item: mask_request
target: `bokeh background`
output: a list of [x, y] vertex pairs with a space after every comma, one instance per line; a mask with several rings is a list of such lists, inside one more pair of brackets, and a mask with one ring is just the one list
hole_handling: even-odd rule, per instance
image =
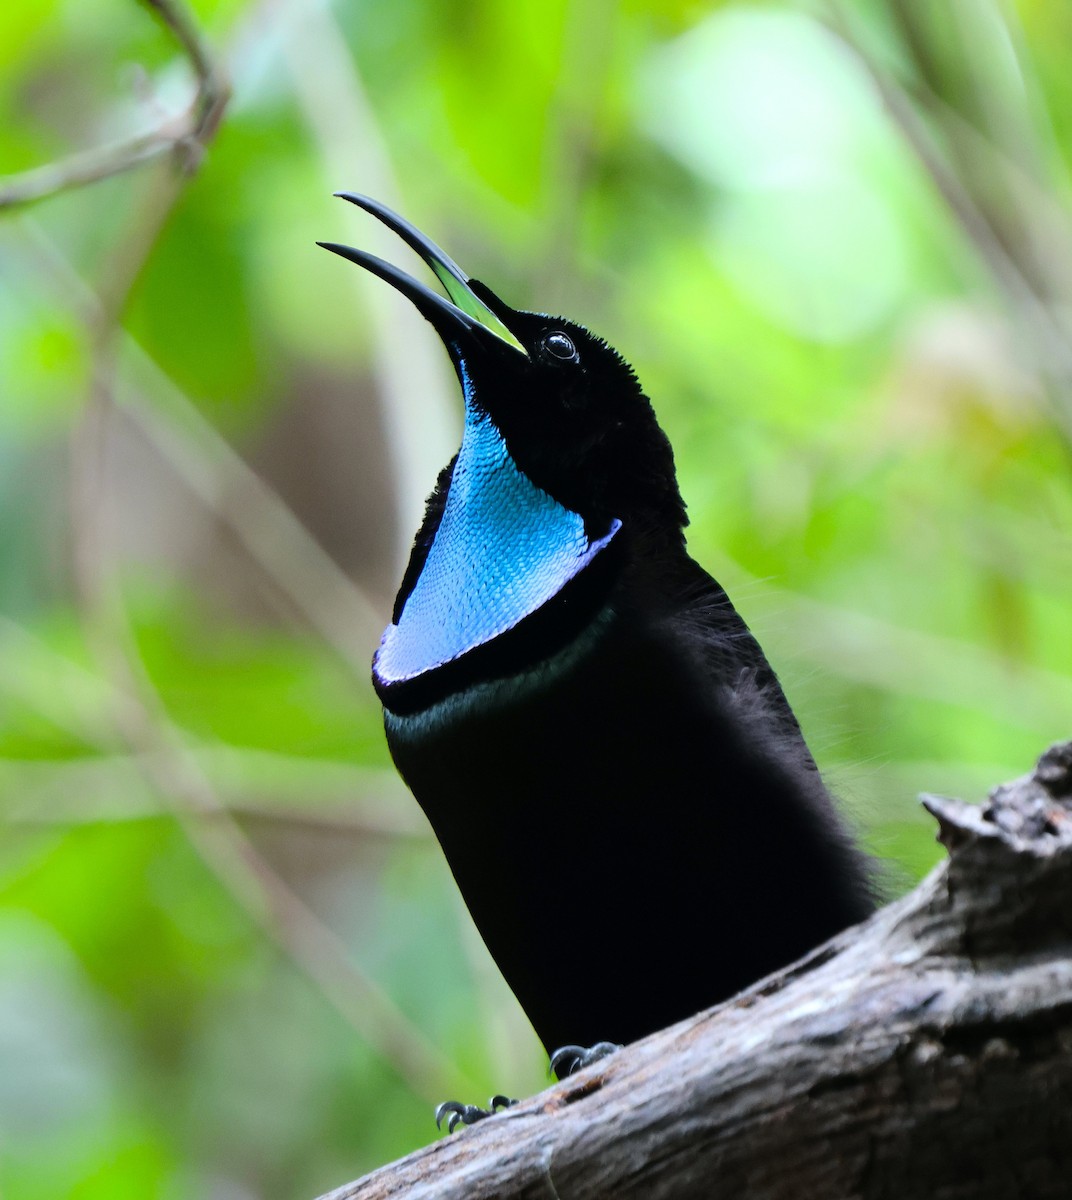
[[[541, 1050], [474, 933], [419, 811], [391, 770], [367, 671], [424, 498], [459, 437], [460, 398], [436, 336], [390, 289], [314, 246], [316, 238], [350, 242], [422, 270], [372, 219], [330, 196], [339, 187], [367, 192], [401, 210], [514, 305], [567, 313], [603, 334], [635, 364], [676, 448], [694, 555], [724, 583], [777, 666], [822, 766], [899, 891], [940, 855], [915, 796], [927, 790], [976, 798], [1072, 730], [1072, 237], [1067, 166], [1072, 145], [1072, 7], [1035, 0], [697, 4], [680, 0], [195, 0], [37, 0], [0, 6], [0, 684], [0, 1194], [7, 1200], [309, 1198], [430, 1140], [435, 1100], [533, 1092], [547, 1082]], [[687, 913], [702, 939], [715, 914]]]

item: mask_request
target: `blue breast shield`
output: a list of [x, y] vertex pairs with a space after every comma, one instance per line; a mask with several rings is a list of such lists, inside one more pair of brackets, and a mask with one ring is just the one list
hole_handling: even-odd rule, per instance
[[443, 514], [421, 574], [406, 601], [397, 623], [386, 628], [373, 667], [384, 685], [409, 680], [433, 670], [502, 635], [550, 600], [589, 564], [622, 527], [616, 519], [603, 537], [590, 542], [581, 516], [564, 507], [530, 481], [515, 464], [498, 429], [486, 415], [467, 404], [466, 423]]

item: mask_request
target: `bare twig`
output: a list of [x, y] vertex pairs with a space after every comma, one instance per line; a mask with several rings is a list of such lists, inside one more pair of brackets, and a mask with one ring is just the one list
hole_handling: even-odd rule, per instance
[[118, 144], [80, 152], [60, 160], [0, 180], [0, 210], [26, 205], [65, 191], [117, 175], [170, 153], [178, 140], [189, 136], [189, 130], [184, 126], [179, 134], [174, 133], [170, 125]]
[[[337, 565], [276, 492], [202, 415], [196, 406], [129, 331], [118, 330], [124, 378], [115, 382], [113, 398], [123, 415], [133, 423], [179, 479], [206, 508], [234, 537], [289, 606], [339, 657], [362, 683], [368, 680], [370, 652], [383, 626], [383, 617], [375, 601]], [[38, 277], [51, 281], [51, 300], [67, 307], [91, 330], [99, 327], [104, 304], [39, 226], [26, 217], [22, 246], [32, 245]]]
[[[408, 553], [411, 533], [420, 523], [425, 500], [443, 464], [457, 447], [458, 403], [452, 400], [454, 383], [437, 340], [430, 338], [410, 303], [364, 271], [347, 271], [345, 277], [364, 303], [364, 318], [373, 330], [372, 353], [386, 447], [392, 464], [398, 537], [395, 550], [399, 573]], [[331, 5], [290, 0], [285, 9], [287, 27], [282, 46], [297, 104], [317, 146], [324, 168], [325, 194], [349, 186], [392, 202], [398, 191], [389, 155], [357, 69]], [[399, 255], [399, 241], [374, 221], [364, 219], [359, 226], [358, 243], [389, 258]], [[340, 204], [336, 219], [353, 229], [354, 210]]]
[[[199, 740], [184, 731], [180, 734], [188, 752], [228, 812], [240, 820], [343, 834], [360, 839], [427, 841], [432, 836], [416, 805], [402, 802], [403, 785], [394, 771], [359, 768], [348, 763], [306, 759]], [[103, 750], [84, 757], [57, 759], [0, 758], [0, 817], [10, 824], [64, 826], [88, 823], [142, 821], [167, 815], [168, 809], [145, 783], [144, 774], [133, 754]], [[71, 734], [83, 736], [83, 722], [75, 721]], [[6, 668], [9, 658], [0, 647], [0, 659]]]
[[324, 997], [376, 1052], [388, 1062], [415, 1092], [433, 1104], [446, 1095], [470, 1093], [474, 1086], [400, 1011], [386, 993], [354, 964], [344, 943], [273, 870], [220, 801], [166, 711], [139, 658], [117, 596], [113, 597], [107, 629], [97, 608], [96, 628], [117, 685], [114, 721], [149, 784], [165, 799], [197, 853], [258, 926], [315, 985]]
[[[0, 616], [0, 647], [7, 667], [15, 658], [33, 657], [34, 674], [63, 682], [63, 692], [86, 696], [73, 720], [51, 709], [46, 715], [106, 752], [114, 752], [116, 733], [131, 750], [130, 763], [137, 768], [186, 833], [194, 849], [244, 911], [369, 1045], [390, 1062], [413, 1090], [433, 1103], [447, 1095], [472, 1093], [475, 1085], [428, 1043], [421, 1032], [402, 1015], [387, 995], [354, 964], [344, 944], [273, 870], [219, 800], [185, 733], [170, 720], [140, 661], [115, 592], [98, 592], [92, 633], [109, 678], [104, 679], [62, 656], [12, 620]], [[97, 718], [102, 709], [111, 717], [105, 724]]]
[[[871, 77], [884, 105], [962, 230], [1003, 293], [1040, 378], [1045, 381], [1054, 418], [1067, 443], [1072, 444], [1072, 334], [1063, 311], [1069, 302], [1067, 281], [1056, 278], [1053, 271], [1037, 261], [1023, 259], [1024, 247], [1031, 245], [1031, 220], [1017, 209], [997, 214], [991, 201], [979, 193], [976, 176], [949, 162], [930, 134], [919, 109], [921, 104], [870, 53], [836, 0], [825, 11], [828, 24], [858, 58]], [[953, 127], [954, 142], [963, 143], [965, 127], [973, 128], [972, 145], [987, 143], [989, 157], [1002, 152], [964, 117], [953, 112], [948, 103], [920, 84], [925, 111], [942, 126]], [[917, 60], [924, 80], [935, 73], [930, 51], [920, 31], [912, 25], [905, 34], [906, 50]], [[993, 174], [992, 164], [981, 175]]]
[[196, 170], [205, 148], [216, 132], [230, 96], [229, 85], [181, 0], [143, 0], [160, 18], [176, 38], [193, 69], [197, 80], [197, 91], [186, 112], [163, 122], [155, 129], [122, 142], [76, 153], [61, 160], [0, 180], [0, 210], [21, 206], [128, 171], [145, 163], [171, 154], [182, 171]]
[[395, 1069], [413, 1091], [435, 1105], [443, 1096], [471, 1092], [474, 1086], [399, 1010], [389, 996], [354, 964], [344, 943], [273, 870], [219, 800], [169, 718], [128, 637], [122, 637], [123, 649], [113, 641], [113, 671], [126, 676], [127, 692], [115, 711], [116, 722], [149, 783], [171, 803], [171, 810], [199, 855], [257, 925], [318, 988], [322, 995], [374, 1050]]
[[207, 110], [213, 97], [222, 90], [222, 76], [218, 65], [190, 14], [180, 0], [141, 0], [147, 7], [153, 10], [174, 35], [190, 61], [197, 77], [202, 105]]
[[877, 618], [768, 588], [765, 602], [785, 613], [782, 631], [774, 620], [764, 639], [775, 646], [788, 635], [792, 644], [784, 648], [787, 658], [809, 656], [825, 671], [894, 694], [985, 712], [1008, 726], [1055, 737], [1072, 723], [1072, 679], [1059, 671], [1033, 665], [1019, 665], [1013, 672], [1001, 655], [964, 641], [894, 625]]
[[615, 20], [615, 0], [574, 0], [566, 6], [560, 65], [551, 99], [542, 156], [543, 213], [538, 275], [532, 289], [551, 310], [562, 300], [562, 281], [576, 275], [579, 238], [584, 211], [583, 201], [596, 158], [599, 126], [606, 99], [607, 84], [615, 51], [614, 41], [619, 25]]

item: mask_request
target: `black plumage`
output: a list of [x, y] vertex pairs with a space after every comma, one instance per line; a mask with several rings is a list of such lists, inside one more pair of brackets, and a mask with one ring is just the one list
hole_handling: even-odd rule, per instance
[[866, 867], [822, 782], [777, 678], [723, 589], [687, 555], [683, 533], [686, 520], [670, 447], [632, 370], [615, 351], [575, 322], [510, 309], [408, 224], [371, 200], [347, 196], [395, 229], [434, 268], [452, 297], [445, 300], [387, 264], [347, 247], [328, 246], [385, 278], [412, 299], [443, 337], [464, 388], [467, 418], [461, 453], [443, 472], [429, 503], [374, 670], [392, 756], [434, 829], [477, 926], [545, 1046], [630, 1041], [712, 1005], [867, 915], [873, 906]]

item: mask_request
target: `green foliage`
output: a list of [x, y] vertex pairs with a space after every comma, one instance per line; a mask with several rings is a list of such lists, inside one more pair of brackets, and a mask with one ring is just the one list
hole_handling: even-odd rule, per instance
[[[422, 498], [451, 450], [459, 403], [434, 336], [384, 289], [315, 249], [315, 238], [348, 240], [420, 269], [366, 217], [329, 196], [337, 188], [364, 190], [395, 204], [513, 304], [569, 313], [600, 331], [634, 363], [675, 445], [694, 554], [724, 582], [780, 671], [823, 766], [898, 890], [920, 877], [941, 853], [914, 797], [922, 790], [973, 796], [1021, 771], [1072, 722], [1069, 440], [1072, 423], [1072, 230], [1067, 201], [1072, 30], [1066, 7], [1033, 0], [914, 4], [477, 3], [372, 0], [290, 7], [196, 0], [194, 18], [234, 85], [218, 136], [180, 187], [166, 158], [0, 215], [0, 1043], [0, 1190], [5, 1198], [312, 1196], [431, 1139], [431, 1100], [537, 1090], [545, 1080], [539, 1048], [471, 929], [417, 808], [391, 769], [366, 671]], [[191, 98], [195, 74], [152, 9], [129, 0], [44, 0], [0, 7], [0, 165], [12, 175], [175, 122]], [[122, 301], [118, 333], [102, 338], [99, 305]], [[267, 496], [248, 480], [243, 459], [272, 487]]]

